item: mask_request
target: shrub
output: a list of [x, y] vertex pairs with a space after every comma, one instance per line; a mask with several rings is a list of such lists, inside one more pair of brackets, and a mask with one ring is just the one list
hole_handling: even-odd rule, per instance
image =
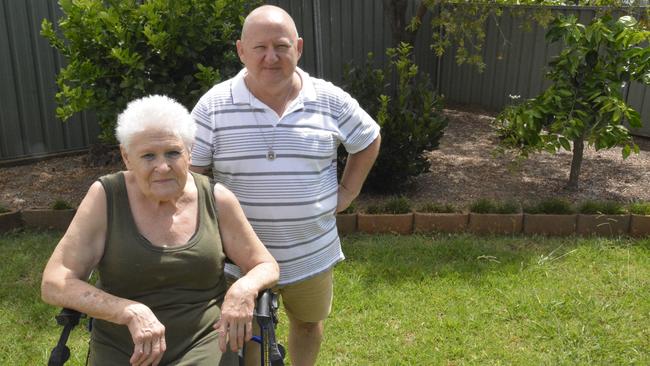
[[[429, 170], [430, 163], [422, 153], [437, 148], [447, 122], [440, 112], [442, 105], [441, 98], [434, 93], [428, 77], [419, 72], [412, 59], [412, 46], [402, 42], [397, 48], [389, 48], [386, 52], [390, 60], [389, 67], [385, 70], [372, 68], [372, 54], [364, 67], [348, 67], [344, 76], [344, 88], [357, 99], [362, 107], [377, 120], [382, 129], [382, 145], [377, 160], [364, 185], [364, 190], [377, 193], [402, 192], [413, 177]], [[345, 153], [341, 152], [338, 157], [341, 168], [345, 163]], [[385, 82], [388, 80], [396, 80], [395, 86]]]
[[341, 214], [351, 214], [357, 212], [357, 208], [355, 202], [352, 202], [346, 209], [338, 213]]
[[499, 202], [486, 198], [482, 198], [470, 205], [470, 212], [477, 213], [484, 213], [507, 214], [518, 213], [520, 210], [519, 205], [516, 203], [511, 201]]
[[64, 200], [56, 200], [52, 205], [52, 209], [55, 210], [66, 210], [74, 208], [66, 201]]
[[636, 202], [629, 205], [628, 211], [633, 214], [640, 215], [644, 215], [649, 216], [650, 214], [650, 202]]
[[608, 215], [627, 214], [626, 210], [623, 204], [613, 201], [586, 201], [579, 206], [578, 212], [582, 214], [597, 214]]
[[524, 212], [532, 214], [574, 214], [575, 210], [571, 203], [565, 199], [555, 198], [550, 198], [552, 199], [543, 200], [539, 202], [534, 205], [524, 207]]
[[374, 204], [367, 207], [366, 213], [371, 214], [403, 214], [411, 212], [411, 202], [407, 198], [403, 196], [397, 197], [390, 197], [385, 201], [379, 204]]
[[10, 211], [9, 209], [2, 204], [0, 204], [0, 213], [5, 213]]
[[452, 213], [459, 212], [459, 210], [451, 204], [447, 203], [443, 204], [434, 202], [428, 202], [418, 206], [416, 209], [417, 212], [428, 213]]
[[131, 100], [150, 94], [164, 94], [172, 97], [191, 109], [201, 95], [224, 76], [231, 76], [241, 67], [234, 47], [243, 21], [242, 16], [254, 2], [243, 0], [220, 1], [214, 0], [187, 0], [183, 1], [149, 0], [145, 2], [129, 0], [115, 0], [111, 1], [93, 0], [77, 1], [59, 0], [63, 15], [59, 20], [57, 31], [48, 20], [43, 20], [41, 34], [67, 59], [67, 65], [58, 74], [57, 117], [67, 121], [75, 112], [92, 109], [96, 112], [102, 131], [100, 137], [104, 142], [115, 143], [114, 130], [116, 116]]

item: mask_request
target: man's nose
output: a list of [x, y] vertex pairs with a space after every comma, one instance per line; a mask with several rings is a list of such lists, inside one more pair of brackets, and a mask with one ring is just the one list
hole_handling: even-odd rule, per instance
[[277, 53], [275, 49], [273, 47], [269, 47], [266, 51], [264, 57], [265, 62], [269, 63], [273, 63], [277, 61], [278, 59]]

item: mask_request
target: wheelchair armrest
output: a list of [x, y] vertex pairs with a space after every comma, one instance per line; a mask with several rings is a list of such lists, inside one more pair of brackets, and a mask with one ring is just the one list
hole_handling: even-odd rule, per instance
[[267, 324], [277, 323], [278, 295], [270, 289], [264, 289], [258, 296], [256, 301], [256, 305], [254, 311], [254, 316], [258, 318], [258, 321], [271, 321]]
[[73, 309], [63, 308], [58, 315], [55, 316], [58, 325], [64, 326], [69, 326], [73, 327], [79, 324], [80, 318], [84, 318], [87, 316]]

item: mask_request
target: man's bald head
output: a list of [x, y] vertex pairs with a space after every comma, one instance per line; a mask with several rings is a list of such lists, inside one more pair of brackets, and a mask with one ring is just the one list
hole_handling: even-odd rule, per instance
[[242, 29], [241, 40], [244, 41], [251, 28], [255, 25], [265, 24], [274, 25], [282, 25], [288, 28], [294, 36], [294, 41], [299, 37], [295, 23], [290, 15], [283, 9], [279, 7], [271, 5], [263, 5], [253, 10], [245, 19]]

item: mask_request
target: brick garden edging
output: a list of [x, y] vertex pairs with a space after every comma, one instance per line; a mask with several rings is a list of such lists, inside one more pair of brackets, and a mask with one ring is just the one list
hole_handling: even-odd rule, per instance
[[15, 211], [0, 214], [0, 233], [2, 233], [21, 228], [40, 229], [66, 230], [75, 214], [75, 209], [60, 210], [40, 209], [26, 209], [28, 210]]
[[[424, 214], [416, 212], [412, 214], [392, 215], [349, 214], [343, 215], [337, 215], [337, 223], [345, 224], [346, 230], [339, 230], [342, 235], [349, 234], [354, 232], [351, 228], [356, 227], [356, 232], [374, 233], [395, 233], [399, 234], [444, 232], [449, 233], [471, 232], [478, 235], [493, 234], [512, 234], [562, 236], [578, 235], [585, 236], [595, 235], [600, 236], [628, 235], [635, 237], [650, 237], [650, 216], [634, 215], [587, 215], [583, 214], [561, 215], [527, 214]], [[410, 218], [412, 223], [404, 223]], [[354, 221], [355, 215], [357, 219], [356, 225]], [[398, 219], [400, 224], [396, 226]]]
[[[650, 216], [629, 214], [625, 215], [548, 215], [526, 214], [426, 214], [416, 213], [397, 215], [352, 214], [336, 215], [340, 234], [344, 235], [356, 232], [377, 233], [398, 233], [404, 235], [415, 233], [432, 233], [436, 232], [453, 233], [471, 232], [478, 235], [489, 234], [512, 234], [560, 236], [578, 235], [585, 236], [593, 235], [602, 236], [628, 235], [635, 237], [650, 237]], [[63, 210], [32, 209], [0, 213], [0, 233], [22, 228], [66, 230], [75, 214], [75, 209]]]

